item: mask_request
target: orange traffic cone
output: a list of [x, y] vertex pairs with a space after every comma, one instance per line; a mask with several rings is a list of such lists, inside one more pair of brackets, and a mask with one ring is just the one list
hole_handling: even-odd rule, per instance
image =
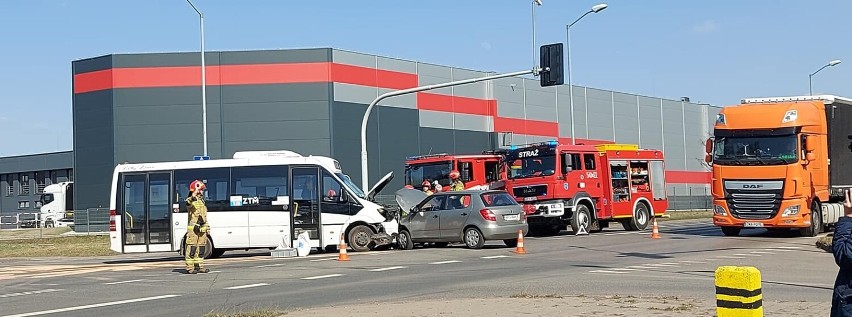
[[345, 241], [341, 235], [341, 237], [339, 247], [339, 256], [337, 260], [340, 261], [350, 261], [347, 251], [347, 245]]
[[524, 246], [523, 235], [522, 230], [518, 230], [518, 237], [517, 242], [516, 249], [513, 253], [520, 254], [526, 254], [526, 252]]
[[652, 233], [651, 238], [654, 239], [660, 239], [659, 228], [657, 223], [656, 218], [654, 218], [653, 225]]

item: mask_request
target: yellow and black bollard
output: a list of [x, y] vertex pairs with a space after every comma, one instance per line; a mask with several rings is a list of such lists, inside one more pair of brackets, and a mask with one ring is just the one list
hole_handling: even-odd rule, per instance
[[715, 278], [717, 317], [763, 317], [761, 281], [760, 271], [753, 267], [721, 266], [715, 270]]

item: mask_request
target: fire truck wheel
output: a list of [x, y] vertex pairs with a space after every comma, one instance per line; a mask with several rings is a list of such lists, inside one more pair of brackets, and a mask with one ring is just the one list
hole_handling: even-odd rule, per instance
[[632, 217], [629, 221], [628, 225], [631, 231], [644, 230], [647, 228], [650, 221], [651, 216], [648, 208], [645, 204], [641, 202], [637, 204]]
[[571, 226], [574, 233], [578, 233], [581, 227], [584, 231], [589, 232], [589, 228], [591, 224], [592, 220], [588, 207], [582, 204], [579, 204], [571, 222]]

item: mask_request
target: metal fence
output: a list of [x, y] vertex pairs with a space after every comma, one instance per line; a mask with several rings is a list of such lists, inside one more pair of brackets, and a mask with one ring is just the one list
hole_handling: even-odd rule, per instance
[[74, 211], [74, 221], [73, 230], [78, 233], [85, 233], [108, 232], [109, 228], [109, 219], [110, 217], [108, 208], [89, 208], [87, 209]]

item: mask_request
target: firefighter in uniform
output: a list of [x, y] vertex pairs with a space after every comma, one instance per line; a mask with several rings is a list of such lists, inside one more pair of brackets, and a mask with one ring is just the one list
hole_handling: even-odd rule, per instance
[[450, 190], [453, 191], [461, 191], [465, 189], [465, 186], [463, 182], [459, 179], [460, 175], [459, 171], [455, 170], [454, 170], [449, 173], [450, 180], [451, 178]]
[[188, 225], [186, 238], [185, 255], [185, 263], [188, 274], [205, 273], [210, 271], [203, 266], [203, 258], [206, 250], [207, 234], [209, 231], [209, 227], [207, 219], [207, 208], [204, 199], [204, 193], [206, 186], [201, 180], [195, 180], [189, 185], [190, 195], [185, 202], [187, 207], [188, 217]]

